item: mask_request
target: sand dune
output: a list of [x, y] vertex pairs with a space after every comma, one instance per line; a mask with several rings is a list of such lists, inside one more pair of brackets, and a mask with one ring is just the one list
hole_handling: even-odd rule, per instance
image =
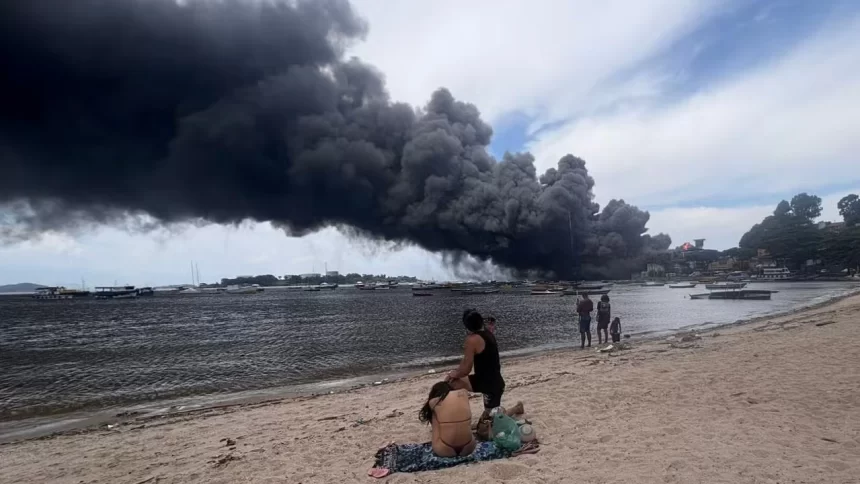
[[[509, 390], [504, 401], [523, 400], [543, 445], [539, 454], [427, 473], [395, 474], [384, 480], [391, 483], [553, 483], [560, 482], [629, 483], [860, 483], [860, 337], [860, 295], [824, 307], [701, 334], [701, 339], [633, 343], [635, 348], [610, 355], [593, 352], [567, 351], [503, 362]], [[429, 429], [418, 422], [417, 411], [436, 374], [334, 395], [207, 410], [159, 419], [130, 421], [109, 430], [96, 430], [0, 446], [3, 483], [316, 483], [373, 482], [365, 475], [377, 448], [391, 441], [410, 442], [429, 440]], [[472, 399], [475, 416], [479, 411], [479, 399]]]

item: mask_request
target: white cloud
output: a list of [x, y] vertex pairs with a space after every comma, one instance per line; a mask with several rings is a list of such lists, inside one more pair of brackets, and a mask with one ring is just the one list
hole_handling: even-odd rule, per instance
[[[426, 103], [432, 91], [442, 86], [449, 87], [457, 98], [476, 104], [490, 123], [506, 112], [519, 111], [537, 115], [546, 121], [569, 115], [571, 107], [581, 107], [602, 97], [603, 84], [620, 70], [634, 67], [695, 28], [727, 3], [708, 0], [575, 1], [537, 0], [526, 2], [515, 0], [480, 0], [465, 2], [450, 0], [396, 2], [385, 0], [356, 0], [355, 5], [360, 14], [369, 19], [370, 31], [366, 42], [355, 47], [352, 52], [380, 68], [385, 74], [394, 99], [420, 105]], [[641, 82], [610, 87], [614, 89], [630, 88], [632, 96], [643, 88]]]
[[540, 134], [530, 147], [545, 169], [562, 155], [571, 151], [587, 160], [602, 199], [621, 196], [634, 203], [662, 205], [706, 198], [747, 198], [751, 195], [815, 189], [835, 182], [856, 181], [860, 176], [856, 161], [860, 146], [857, 128], [860, 124], [860, 55], [856, 46], [860, 44], [860, 18], [854, 18], [821, 32], [780, 59], [675, 103], [635, 107], [608, 115], [580, 118], [552, 132]]

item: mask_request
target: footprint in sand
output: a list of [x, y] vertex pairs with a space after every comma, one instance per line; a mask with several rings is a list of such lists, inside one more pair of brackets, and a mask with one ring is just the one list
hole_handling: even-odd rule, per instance
[[490, 476], [494, 479], [506, 481], [505, 480], [515, 479], [528, 471], [528, 468], [517, 464], [506, 464], [498, 463], [493, 465], [489, 470]]

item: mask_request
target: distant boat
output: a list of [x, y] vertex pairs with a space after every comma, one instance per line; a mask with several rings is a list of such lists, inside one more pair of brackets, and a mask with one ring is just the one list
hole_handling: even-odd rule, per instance
[[229, 294], [256, 294], [257, 292], [261, 292], [262, 288], [257, 284], [251, 285], [242, 285], [244, 286], [236, 285], [231, 285], [227, 286], [226, 291]]
[[63, 294], [62, 291], [66, 288], [60, 287], [41, 287], [36, 289], [32, 297], [38, 300], [56, 300], [71, 299], [75, 297], [70, 294]]
[[132, 285], [127, 286], [118, 286], [96, 287], [94, 295], [96, 299], [129, 299], [138, 297], [138, 290]]
[[151, 287], [144, 287], [138, 289], [138, 296], [145, 297], [154, 296], [155, 292], [153, 288]]
[[365, 284], [361, 281], [359, 281], [355, 283], [354, 286], [356, 289], [361, 289], [365, 288]]
[[532, 290], [530, 295], [537, 296], [559, 296], [565, 294], [561, 291], [541, 290]]
[[443, 289], [445, 286], [438, 284], [434, 284], [430, 283], [432, 284], [421, 284], [413, 286], [411, 290], [415, 291], [436, 290]]
[[317, 287], [322, 290], [334, 290], [338, 288], [338, 284], [328, 284], [327, 282], [323, 282], [318, 286]]
[[709, 290], [732, 289], [741, 289], [745, 287], [748, 283], [740, 282], [722, 282], [718, 283], [706, 284], [705, 288]]
[[688, 283], [681, 283], [669, 284], [668, 288], [677, 289], [685, 289], [694, 288], [698, 285], [695, 283], [690, 282]]
[[579, 283], [572, 286], [575, 290], [588, 291], [597, 291], [601, 290], [608, 285], [611, 286], [611, 284], [591, 284]]
[[690, 295], [690, 299], [730, 300], [770, 300], [772, 294], [776, 291], [760, 290], [739, 289], [737, 290], [731, 290], [715, 291], [708, 293], [694, 294]]

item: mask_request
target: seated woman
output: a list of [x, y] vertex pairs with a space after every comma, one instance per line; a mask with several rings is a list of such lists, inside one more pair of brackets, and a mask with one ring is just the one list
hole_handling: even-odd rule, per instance
[[432, 437], [431, 441], [433, 452], [440, 457], [453, 457], [470, 455], [475, 449], [477, 443], [472, 433], [471, 424], [471, 412], [469, 404], [469, 393], [465, 390], [455, 390], [446, 382], [439, 382], [432, 387], [427, 401], [420, 411], [419, 418], [422, 422], [432, 425]]

